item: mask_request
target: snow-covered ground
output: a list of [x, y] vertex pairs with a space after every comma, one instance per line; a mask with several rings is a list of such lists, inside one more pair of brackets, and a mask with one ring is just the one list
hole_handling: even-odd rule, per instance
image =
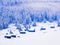
[[[57, 25], [54, 21], [54, 23], [50, 23], [49, 22], [45, 23], [37, 23], [37, 26], [36, 27], [32, 27], [32, 29], [35, 29], [35, 32], [27, 32], [26, 30], [26, 34], [19, 34], [18, 28], [17, 30], [16, 27], [13, 25], [9, 26], [9, 28], [7, 29], [3, 29], [5, 30], [0, 31], [0, 45], [60, 45], [60, 27], [57, 27]], [[18, 36], [15, 38], [7, 39], [3, 37], [7, 34], [5, 33], [9, 31], [7, 30], [11, 30], [14, 34], [14, 35]], [[40, 30], [41, 26], [42, 27], [46, 28], [46, 30]], [[50, 26], [55, 26], [55, 28], [52, 28], [51, 30]], [[9, 34], [8, 34], [9, 36], [11, 35]]]

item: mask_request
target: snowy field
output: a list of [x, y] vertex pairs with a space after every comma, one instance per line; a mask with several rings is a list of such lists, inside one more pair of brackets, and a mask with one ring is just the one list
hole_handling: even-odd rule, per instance
[[[36, 27], [32, 27], [31, 29], [35, 29], [35, 32], [27, 32], [26, 30], [26, 34], [19, 34], [19, 32], [13, 24], [8, 27], [10, 28], [6, 29], [5, 29], [1, 31], [0, 32], [0, 45], [60, 45], [60, 27], [57, 27], [57, 25], [54, 21], [54, 23], [50, 23], [49, 22], [45, 23], [37, 23], [37, 26]], [[16, 34], [16, 38], [13, 38], [9, 39], [3, 37], [7, 34], [5, 33], [9, 30], [12, 30], [14, 34], [15, 36]], [[41, 28], [42, 27], [46, 28], [46, 30], [40, 30]], [[55, 26], [55, 28], [50, 28], [51, 26]], [[10, 35], [11, 34], [7, 35], [10, 36]]]

